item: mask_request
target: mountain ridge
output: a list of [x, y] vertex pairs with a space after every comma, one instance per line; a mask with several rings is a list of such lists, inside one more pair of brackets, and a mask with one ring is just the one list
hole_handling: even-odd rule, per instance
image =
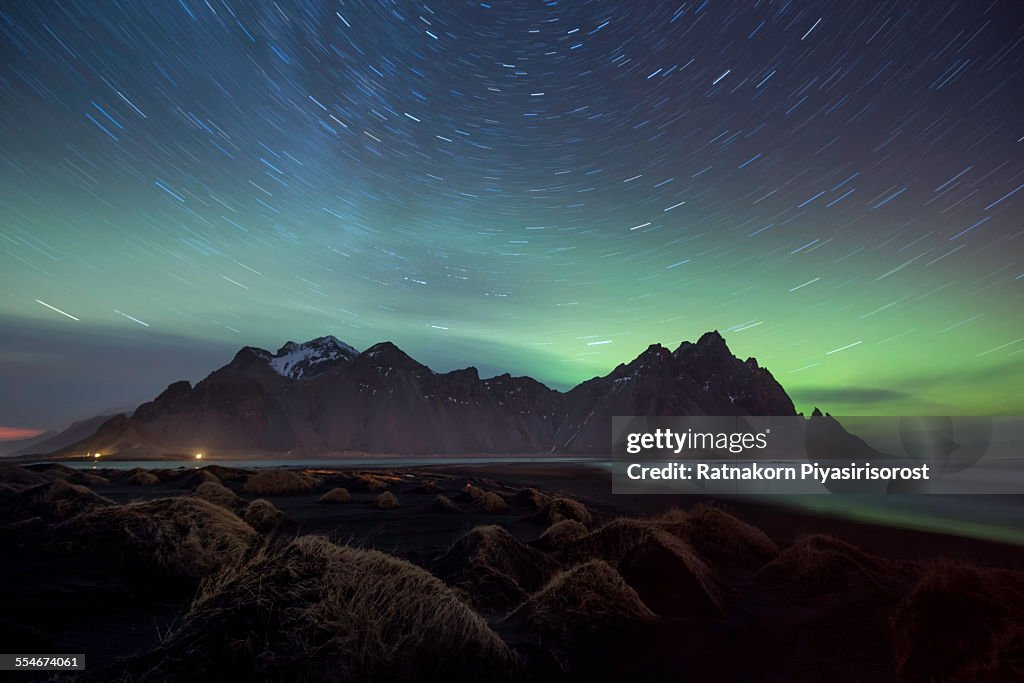
[[483, 379], [474, 366], [439, 373], [414, 359], [389, 340], [359, 351], [329, 335], [302, 343], [288, 342], [275, 353], [254, 347], [242, 347], [230, 362], [196, 383], [175, 381], [151, 401], [139, 405], [130, 417], [105, 422], [93, 435], [56, 452], [69, 457], [77, 452], [160, 453], [229, 450], [311, 455], [349, 451], [380, 453], [604, 453], [609, 451], [612, 415], [796, 415], [793, 403], [776, 379], [753, 358], [742, 360], [733, 355], [717, 330], [672, 350], [654, 343], [633, 360], [561, 392], [529, 376], [499, 375]]

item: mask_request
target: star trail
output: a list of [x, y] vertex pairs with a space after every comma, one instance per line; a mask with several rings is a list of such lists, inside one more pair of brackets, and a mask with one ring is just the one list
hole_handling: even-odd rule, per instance
[[[1022, 413], [1024, 402], [1024, 12], [1019, 2], [561, 1], [466, 2], [177, 0], [164, 2], [19, 2], [0, 5], [0, 353], [4, 424], [45, 427], [107, 406], [118, 396], [141, 400], [176, 378], [198, 379], [244, 344], [269, 347], [331, 333], [360, 348], [387, 338], [437, 370], [475, 364], [483, 371], [525, 373], [559, 388], [604, 373], [656, 342], [672, 346], [718, 328], [736, 353], [769, 367], [804, 411], [818, 404], [836, 414]], [[162, 355], [120, 374], [115, 389], [103, 384], [131, 353]]]

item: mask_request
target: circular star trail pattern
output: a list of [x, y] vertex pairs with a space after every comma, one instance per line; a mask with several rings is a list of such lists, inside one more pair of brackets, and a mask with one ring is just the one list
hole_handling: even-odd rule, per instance
[[[736, 353], [767, 365], [805, 410], [817, 403], [837, 413], [1020, 412], [1024, 405], [1024, 119], [1024, 13], [1019, 2], [402, 2], [239, 2], [235, 0], [170, 0], [166, 2], [6, 3], [0, 13], [0, 316], [54, 343], [91, 335], [141, 347], [168, 336], [203, 344], [268, 346], [331, 333], [361, 348], [386, 338], [441, 370], [471, 363], [488, 370], [528, 373], [559, 388], [608, 370], [656, 342], [672, 346], [718, 328]], [[168, 382], [180, 373], [172, 354], [151, 373]], [[30, 362], [8, 347], [4, 363]], [[68, 382], [89, 383], [88, 367]]]

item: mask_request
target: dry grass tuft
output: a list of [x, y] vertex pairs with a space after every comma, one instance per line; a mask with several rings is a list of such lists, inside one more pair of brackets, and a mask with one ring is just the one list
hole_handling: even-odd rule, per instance
[[461, 512], [461, 509], [450, 499], [443, 495], [438, 495], [434, 498], [433, 507], [436, 511], [447, 513], [456, 513]]
[[318, 500], [319, 503], [343, 504], [351, 502], [351, 496], [349, 492], [346, 488], [336, 487], [321, 496]]
[[243, 487], [244, 491], [251, 494], [263, 496], [282, 495], [291, 495], [310, 492], [321, 484], [315, 477], [283, 469], [266, 469], [250, 476]]
[[364, 473], [358, 473], [354, 476], [353, 485], [361, 490], [378, 493], [388, 490], [391, 484], [388, 478], [374, 474]]
[[222, 480], [206, 468], [191, 470], [184, 473], [177, 473], [172, 477], [174, 482], [188, 488], [194, 488], [206, 482], [212, 482], [218, 484], [223, 484]]
[[548, 526], [569, 518], [588, 526], [592, 522], [592, 515], [584, 504], [572, 499], [561, 497], [551, 498], [544, 502], [534, 517]]
[[73, 484], [77, 484], [85, 486], [105, 486], [111, 482], [106, 478], [94, 473], [73, 468], [57, 463], [52, 463], [36, 469], [34, 467], [34, 471], [50, 480], [60, 479]]
[[201, 499], [190, 497], [176, 497], [98, 508], [83, 513], [65, 522], [55, 530], [56, 542], [72, 551], [99, 557], [115, 558], [121, 563], [141, 572], [156, 572], [161, 576], [181, 578], [198, 578], [206, 576], [244, 557], [257, 544], [258, 536], [252, 529], [227, 510]]
[[486, 512], [491, 513], [498, 513], [506, 511], [508, 507], [504, 499], [494, 492], [486, 492], [476, 500], [476, 505]]
[[148, 471], [141, 469], [135, 469], [128, 477], [126, 481], [129, 484], [137, 486], [152, 486], [160, 483], [160, 479], [154, 474]]
[[257, 499], [250, 502], [245, 508], [241, 516], [244, 522], [260, 533], [269, 533], [289, 522], [288, 517], [269, 501], [262, 499]]
[[376, 505], [378, 508], [386, 510], [400, 508], [400, 503], [396, 496], [389, 491], [385, 491], [376, 497]]
[[11, 521], [28, 517], [37, 516], [47, 520], [64, 520], [94, 509], [113, 506], [114, 502], [97, 494], [85, 486], [70, 483], [61, 479], [20, 490], [12, 489], [4, 498], [2, 508], [3, 515]]
[[469, 497], [471, 500], [478, 500], [485, 495], [485, 491], [475, 486], [471, 483], [467, 483], [462, 489], [462, 493]]
[[266, 550], [244, 565], [227, 570], [205, 584], [184, 621], [154, 652], [121, 665], [124, 670], [151, 674], [155, 680], [249, 680], [290, 682], [363, 681], [444, 681], [454, 683], [505, 680], [515, 668], [515, 656], [486, 623], [440, 581], [415, 565], [376, 551], [337, 546], [320, 537], [303, 536], [282, 547]]
[[513, 497], [512, 504], [518, 507], [521, 507], [536, 511], [542, 509], [544, 505], [552, 500], [552, 496], [549, 495], [532, 488], [526, 488], [517, 492]]
[[238, 496], [233, 491], [222, 484], [210, 481], [206, 481], [197, 486], [191, 495], [202, 499], [219, 506], [234, 510], [239, 506], [240, 502]]
[[562, 547], [571, 542], [579, 539], [587, 535], [589, 531], [585, 525], [575, 520], [562, 520], [549, 527], [540, 537], [537, 542], [538, 546], [544, 549], [554, 550]]
[[980, 568], [947, 561], [934, 563], [926, 567], [919, 581], [897, 607], [892, 618], [892, 623], [900, 681], [925, 683], [932, 681], [1024, 681], [1024, 573], [1010, 570]]
[[779, 555], [779, 548], [765, 533], [710, 504], [700, 503], [687, 512], [674, 509], [647, 521], [673, 534], [693, 547], [702, 558], [719, 571], [749, 574], [755, 572]]
[[[549, 660], [558, 680], [568, 674], [571, 679], [590, 680], [594, 675], [620, 681], [620, 676], [608, 676], [613, 667], [621, 666], [624, 643], [635, 641], [645, 628], [658, 622], [658, 618], [644, 603], [637, 594], [609, 564], [600, 560], [593, 560], [559, 573], [504, 620], [503, 626], [516, 642], [522, 642], [524, 651], [541, 653], [530, 658], [536, 669], [539, 659]], [[636, 662], [630, 665], [636, 670]]]
[[436, 480], [424, 480], [415, 486], [409, 489], [409, 493], [420, 494], [440, 494], [444, 489], [438, 484]]
[[252, 474], [248, 470], [220, 465], [207, 465], [196, 471], [213, 475], [221, 482], [241, 481], [246, 479]]
[[801, 537], [758, 573], [758, 581], [780, 595], [800, 605], [820, 606], [826, 598], [850, 599], [852, 588], [895, 599], [905, 595], [917, 572], [911, 565], [871, 555], [850, 544], [826, 535], [809, 535]]
[[0, 462], [0, 483], [8, 484], [15, 488], [25, 488], [44, 484], [48, 482], [47, 478], [33, 471], [20, 466], [7, 463]]
[[659, 615], [677, 617], [700, 617], [721, 613], [723, 604], [721, 590], [710, 568], [688, 543], [650, 521], [620, 517], [592, 533], [565, 544], [559, 554], [574, 562], [580, 562], [589, 559], [601, 559], [611, 564], [636, 591], [648, 606]]
[[583, 632], [612, 628], [628, 628], [631, 623], [656, 621], [657, 617], [611, 565], [601, 560], [593, 560], [559, 573], [507, 618], [512, 621], [522, 618], [543, 637], [565, 641]]
[[553, 559], [544, 553], [519, 542], [499, 525], [476, 527], [458, 539], [437, 563], [438, 574], [448, 582], [466, 593], [474, 604], [483, 607], [499, 609], [509, 609], [521, 603], [528, 593], [540, 587], [558, 567]]
[[[871, 555], [849, 544], [827, 536], [815, 535], [799, 538], [753, 577], [761, 592], [773, 607], [762, 618], [764, 631], [772, 633], [774, 644], [769, 656], [784, 661], [800, 662], [812, 672], [815, 680], [845, 681], [892, 680], [897, 666], [896, 651], [890, 625], [893, 610], [911, 589], [919, 570], [916, 566]], [[948, 625], [957, 621], [949, 613], [941, 617]]]

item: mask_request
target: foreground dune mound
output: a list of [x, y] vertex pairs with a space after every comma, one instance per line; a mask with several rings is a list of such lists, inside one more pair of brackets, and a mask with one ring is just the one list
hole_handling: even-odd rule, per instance
[[543, 550], [556, 551], [590, 533], [589, 529], [583, 524], [575, 520], [567, 519], [553, 524], [545, 530], [533, 545]]
[[601, 559], [613, 566], [639, 595], [649, 608], [659, 615], [674, 617], [703, 617], [719, 614], [722, 610], [721, 590], [709, 566], [687, 542], [648, 520], [620, 518], [587, 535], [564, 544], [559, 555], [574, 563], [591, 559]]
[[474, 605], [502, 610], [508, 610], [521, 603], [528, 593], [538, 589], [558, 567], [553, 559], [545, 553], [521, 543], [502, 527], [493, 525], [476, 527], [458, 539], [436, 564], [437, 573], [450, 584], [464, 591]]
[[554, 497], [542, 501], [538, 510], [532, 518], [548, 526], [567, 519], [573, 520], [589, 526], [593, 520], [591, 513], [587, 507], [582, 503], [573, 499], [562, 497]]
[[400, 508], [401, 504], [397, 497], [390, 491], [385, 491], [376, 496], [375, 503], [376, 507], [383, 510], [388, 510]]
[[501, 625], [509, 640], [523, 651], [534, 669], [551, 669], [576, 677], [590, 671], [602, 670], [607, 674], [607, 666], [620, 666], [630, 658], [623, 656], [625, 643], [644, 633], [644, 628], [658, 621], [657, 617], [614, 569], [604, 561], [593, 560], [559, 573], [506, 618]]
[[824, 605], [823, 597], [846, 602], [868, 596], [877, 601], [896, 600], [908, 591], [917, 571], [913, 565], [871, 555], [850, 544], [826, 535], [808, 535], [800, 538], [782, 552], [759, 572], [757, 580], [775, 593], [798, 604]]
[[488, 513], [498, 513], [506, 511], [508, 507], [504, 499], [498, 494], [494, 492], [486, 492], [475, 501], [479, 508]]
[[185, 488], [193, 489], [204, 483], [209, 482], [220, 484], [224, 483], [220, 478], [206, 468], [183, 471], [166, 470], [169, 474], [161, 474], [162, 479], [178, 484]]
[[204, 481], [195, 488], [191, 495], [202, 499], [219, 506], [232, 510], [236, 509], [240, 504], [240, 500], [235, 492], [223, 485], [213, 481]]
[[376, 493], [380, 493], [389, 489], [394, 482], [393, 479], [383, 475], [379, 475], [371, 473], [360, 472], [352, 475], [350, 486], [354, 490]]
[[789, 667], [786, 675], [803, 680], [857, 681], [891, 680], [896, 667], [896, 658], [889, 622], [894, 607], [910, 590], [918, 569], [912, 564], [874, 556], [856, 547], [828, 536], [813, 535], [800, 538], [760, 571], [754, 578], [765, 604], [752, 630], [751, 649], [763, 648], [763, 666]]
[[196, 472], [209, 474], [215, 476], [219, 481], [224, 482], [241, 481], [245, 480], [250, 476], [251, 472], [244, 469], [219, 465], [208, 465], [196, 470], [192, 470]]
[[256, 499], [247, 504], [242, 513], [242, 518], [246, 524], [261, 533], [270, 533], [288, 526], [292, 523], [288, 516], [266, 499]]
[[292, 495], [310, 492], [320, 485], [319, 480], [314, 477], [301, 473], [280, 469], [264, 470], [250, 476], [243, 486], [244, 492], [261, 496], [286, 495]]
[[1024, 572], [996, 569], [978, 568], [950, 562], [940, 562], [927, 567], [916, 585], [897, 607], [892, 618], [900, 680], [911, 682], [949, 681], [1024, 681]]
[[552, 499], [551, 495], [544, 493], [533, 488], [524, 488], [515, 493], [512, 498], [512, 504], [518, 507], [522, 507], [530, 510], [537, 511], [541, 509], [544, 505]]
[[108, 485], [111, 482], [107, 478], [91, 472], [73, 468], [57, 463], [52, 463], [39, 466], [34, 466], [30, 468], [50, 480], [54, 480], [61, 479], [70, 483], [82, 485], [91, 487]]
[[210, 575], [224, 566], [238, 561], [251, 551], [259, 539], [258, 533], [227, 510], [199, 498], [189, 497], [158, 499], [115, 506], [99, 507], [80, 514], [55, 529], [53, 547], [74, 553], [118, 562], [121, 568], [152, 579], [152, 573], [171, 578], [196, 579]]
[[13, 488], [4, 495], [0, 501], [0, 511], [7, 520], [16, 521], [30, 517], [39, 517], [45, 520], [64, 520], [88, 511], [115, 505], [112, 501], [97, 494], [87, 487], [70, 483], [61, 478], [54, 481], [19, 490]]
[[26, 468], [8, 463], [0, 462], [0, 483], [7, 484], [14, 488], [24, 488], [44, 484], [49, 481], [45, 476]]
[[336, 487], [331, 489], [320, 497], [318, 503], [337, 504], [343, 504], [351, 502], [351, 495], [347, 489], [342, 487]]
[[135, 468], [129, 472], [125, 482], [134, 486], [153, 486], [160, 483], [160, 478], [150, 471], [140, 468]]
[[503, 681], [515, 665], [513, 654], [484, 621], [438, 579], [419, 567], [380, 552], [334, 545], [322, 537], [303, 536], [282, 547], [264, 550], [244, 565], [228, 569], [204, 585], [182, 624], [153, 652], [120, 665], [112, 676], [156, 681], [199, 680], [245, 680], [289, 683], [331, 681]]
[[749, 574], [755, 572], [779, 555], [779, 548], [763, 531], [746, 523], [710, 504], [699, 504], [687, 511], [673, 510], [650, 520], [652, 524], [667, 531], [688, 543], [715, 571], [736, 574]]
[[432, 503], [432, 509], [439, 512], [446, 513], [457, 513], [461, 512], [459, 506], [446, 496], [439, 494], [434, 499]]

